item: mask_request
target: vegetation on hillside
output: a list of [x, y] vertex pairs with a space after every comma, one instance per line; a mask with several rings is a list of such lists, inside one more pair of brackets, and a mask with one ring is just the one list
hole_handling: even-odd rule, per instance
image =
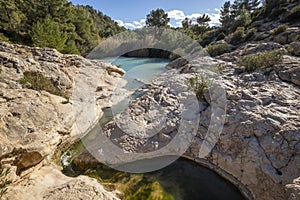
[[19, 80], [20, 84], [21, 84], [26, 88], [41, 91], [39, 90], [44, 90], [52, 94], [60, 96], [65, 97], [65, 95], [62, 90], [57, 87], [54, 82], [54, 81], [47, 77], [46, 77], [39, 72], [35, 72], [25, 71], [24, 74], [23, 78]]
[[213, 82], [207, 77], [203, 75], [199, 75], [201, 76], [196, 76], [191, 78], [188, 80], [189, 84], [193, 89], [195, 93], [197, 98], [199, 99], [203, 99], [204, 98], [203, 95], [205, 90], [211, 87]]
[[7, 178], [8, 174], [10, 173], [10, 169], [9, 168], [5, 168], [5, 169], [0, 166], [0, 199], [1, 199], [3, 195], [7, 192], [7, 186], [11, 183]]
[[274, 51], [258, 53], [258, 54], [251, 55], [247, 55], [240, 58], [238, 63], [240, 66], [245, 68], [245, 71], [250, 72], [252, 72], [260, 68], [267, 68], [272, 67], [277, 64], [281, 61], [283, 57], [282, 52], [281, 52], [278, 50], [274, 50]]
[[66, 0], [30, 0], [1, 0], [0, 5], [0, 39], [17, 43], [33, 46], [48, 47], [55, 48], [64, 53], [72, 53], [85, 55], [99, 43], [102, 38], [108, 37], [124, 30], [124, 28], [119, 27], [118, 24], [109, 17], [89, 6], [75, 6]]
[[152, 10], [150, 14], [147, 15], [146, 20], [146, 26], [151, 27], [149, 26], [163, 27], [167, 27], [169, 26], [170, 18], [168, 18], [168, 14], [162, 9], [155, 9], [157, 10]]
[[[1, 0], [0, 5], [0, 40], [9, 41], [34, 46], [55, 48], [63, 53], [67, 53], [87, 55], [103, 39], [121, 32], [126, 29], [120, 26], [109, 17], [89, 6], [75, 6], [66, 0], [34, 0], [30, 1], [26, 0]], [[255, 38], [256, 30], [251, 24], [259, 19], [276, 20], [286, 24], [299, 21], [300, 17], [300, 6], [296, 4], [300, 0], [236, 0], [234, 1], [226, 1], [222, 7], [220, 13], [220, 27], [212, 27], [208, 24], [212, 21], [209, 16], [204, 14], [195, 19], [185, 18], [182, 22], [182, 27], [173, 29], [180, 31], [198, 41], [203, 46], [210, 45], [210, 49], [214, 48], [210, 44], [216, 41], [225, 39], [227, 43], [234, 45], [239, 45], [247, 41]], [[159, 8], [150, 12], [146, 17], [146, 27], [156, 27], [169, 28], [170, 19], [167, 13], [163, 9]], [[274, 35], [285, 31], [287, 27], [283, 25], [273, 31]], [[219, 45], [218, 52], [213, 54], [218, 55], [227, 51], [224, 45]]]
[[[237, 0], [233, 1], [226, 1], [220, 11], [221, 16], [220, 19], [221, 27], [211, 27], [207, 25], [210, 21], [209, 17], [204, 15], [199, 17], [196, 21], [192, 21], [192, 19], [185, 18], [182, 22], [182, 27], [177, 29], [185, 33], [194, 39], [197, 39], [202, 46], [206, 46], [216, 41], [226, 39], [231, 45], [238, 45], [255, 38], [255, 35], [257, 31], [253, 26], [253, 22], [262, 19], [272, 21], [278, 21], [281, 23], [292, 23], [300, 20], [300, 6], [295, 4], [300, 0]], [[274, 34], [278, 34], [285, 31], [288, 26], [286, 25], [281, 25], [278, 29], [274, 30]]]

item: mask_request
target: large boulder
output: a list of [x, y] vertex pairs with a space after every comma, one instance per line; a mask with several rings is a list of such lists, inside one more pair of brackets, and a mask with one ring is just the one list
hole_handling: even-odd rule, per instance
[[281, 80], [293, 83], [294, 84], [300, 86], [300, 58], [296, 57], [288, 56], [284, 56], [284, 57], [283, 61], [276, 66], [276, 70], [278, 74], [278, 76]]
[[293, 55], [300, 56], [300, 41], [295, 41], [297, 42], [293, 42], [289, 45], [288, 49]]

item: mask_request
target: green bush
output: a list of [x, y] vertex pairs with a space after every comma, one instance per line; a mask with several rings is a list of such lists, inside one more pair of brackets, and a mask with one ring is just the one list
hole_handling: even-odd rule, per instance
[[200, 42], [199, 40], [200, 45], [204, 47], [208, 45], [213, 42], [216, 38], [218, 34], [218, 31], [216, 30], [210, 30], [212, 31], [208, 31], [204, 33], [201, 37]]
[[213, 57], [226, 53], [228, 53], [230, 49], [229, 45], [227, 43], [224, 43], [220, 44], [215, 44], [207, 46], [207, 49], [206, 47], [208, 54], [209, 52], [209, 55]]
[[279, 17], [277, 16], [279, 16], [285, 12], [287, 11], [287, 7], [277, 7], [279, 8], [274, 8], [269, 16], [270, 19], [275, 19]]
[[242, 67], [242, 66], [245, 67], [245, 71], [250, 72], [252, 72], [259, 68], [267, 68], [272, 67], [276, 64], [281, 61], [283, 57], [282, 52], [279, 51], [279, 50], [275, 50], [273, 51], [260, 53], [252, 55], [248, 55], [244, 56], [239, 59], [238, 65]]
[[0, 33], [0, 41], [2, 41], [9, 42], [9, 38], [7, 37], [2, 33]]
[[243, 42], [244, 42], [245, 33], [244, 35], [245, 28], [243, 27], [238, 27], [235, 32], [231, 35], [231, 41], [230, 43], [234, 45], [237, 45]]
[[248, 41], [253, 38], [254, 38], [255, 35], [257, 31], [257, 29], [253, 28], [252, 28], [248, 30], [245, 36], [244, 41]]
[[286, 18], [287, 21], [296, 21], [300, 19], [300, 5], [296, 6], [289, 12], [289, 13]]
[[226, 35], [224, 32], [222, 32], [219, 34], [218, 35], [216, 39], [217, 41], [225, 39]]
[[277, 27], [277, 28], [272, 31], [273, 36], [274, 35], [277, 35], [286, 31], [288, 27], [286, 24], [283, 24]]
[[218, 74], [222, 74], [226, 67], [225, 65], [215, 65], [217, 66], [212, 66], [207, 69], [213, 72]]
[[196, 95], [198, 99], [203, 99], [203, 96], [204, 90], [212, 86], [212, 82], [208, 77], [199, 75], [201, 76], [196, 76], [189, 79], [189, 83], [192, 88], [193, 88]]
[[23, 87], [24, 87], [35, 90], [44, 90], [52, 94], [59, 96], [65, 97], [64, 93], [57, 87], [55, 86], [53, 81], [52, 81], [47, 77], [43, 76], [42, 74], [38, 72], [34, 72], [26, 71], [25, 73], [24, 71], [24, 76], [23, 78], [19, 80], [19, 83], [23, 85]]
[[55, 22], [53, 18], [49, 15], [43, 20], [41, 20], [32, 26], [32, 33], [31, 31], [33, 44], [40, 47], [44, 47], [55, 48], [59, 51], [63, 51], [65, 44], [67, 40], [67, 35], [62, 30], [61, 25], [57, 22]]

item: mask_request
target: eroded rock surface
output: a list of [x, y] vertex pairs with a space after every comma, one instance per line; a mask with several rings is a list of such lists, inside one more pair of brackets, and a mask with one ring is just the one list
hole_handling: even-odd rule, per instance
[[[253, 198], [265, 200], [274, 199], [278, 200], [289, 199], [297, 199], [299, 195], [299, 181], [295, 181], [300, 177], [300, 114], [299, 64], [300, 57], [285, 56], [282, 62], [270, 69], [259, 69], [252, 73], [237, 72], [235, 63], [237, 58], [242, 55], [282, 48], [281, 44], [273, 43], [248, 45], [232, 53], [218, 57], [220, 60], [202, 57], [195, 60], [191, 63], [176, 67], [176, 63], [183, 62], [174, 62], [170, 67], [175, 68], [162, 77], [146, 87], [152, 91], [147, 93], [142, 97], [133, 102], [129, 107], [129, 113], [133, 113], [131, 119], [138, 123], [128, 123], [131, 130], [122, 128], [119, 123], [127, 120], [127, 111], [120, 114], [104, 128], [106, 135], [111, 136], [117, 133], [117, 137], [112, 138], [124, 150], [137, 152], [154, 151], [165, 146], [174, 139], [180, 125], [181, 113], [178, 99], [184, 92], [174, 92], [174, 97], [170, 97], [168, 92], [176, 79], [177, 88], [186, 87], [190, 78], [203, 72], [203, 68], [210, 69], [210, 66], [223, 65], [227, 66], [219, 77], [214, 77], [211, 71], [206, 76], [222, 84], [226, 91], [226, 117], [221, 134], [209, 135], [208, 131], [211, 127], [213, 111], [211, 103], [212, 99], [218, 98], [218, 94], [213, 97], [204, 90], [203, 97], [199, 102], [200, 106], [199, 110], [200, 120], [197, 134], [185, 155], [193, 160], [201, 155], [205, 155], [204, 159], [213, 165], [234, 177], [238, 182], [249, 190]], [[166, 129], [158, 131], [156, 136], [145, 138], [135, 130], [144, 125], [151, 126], [151, 119], [161, 119], [159, 115], [150, 116], [148, 111], [143, 109], [150, 106], [152, 101], [160, 106], [162, 102], [154, 101], [156, 95], [167, 101], [172, 100], [170, 110], [174, 109], [178, 112], [175, 116], [167, 114]], [[212, 151], [208, 154], [202, 154], [207, 149]], [[131, 131], [135, 133], [136, 137], [131, 137]], [[217, 136], [216, 145], [214, 142]], [[152, 146], [148, 144], [158, 144]]]
[[[60, 179], [64, 180], [67, 178], [59, 172], [55, 172], [55, 168], [50, 164], [56, 162], [56, 154], [62, 148], [69, 145], [80, 136], [78, 131], [74, 126], [75, 119], [74, 104], [77, 98], [86, 98], [79, 92], [76, 97], [71, 96], [76, 85], [77, 91], [87, 91], [89, 88], [83, 88], [80, 81], [75, 81], [77, 76], [85, 76], [87, 82], [89, 77], [84, 73], [89, 70], [95, 70], [99, 76], [97, 80], [90, 83], [89, 86], [95, 90], [93, 94], [97, 98], [96, 115], [95, 121], [102, 116], [102, 108], [109, 106], [110, 102], [109, 97], [113, 93], [116, 80], [120, 78], [124, 71], [105, 62], [93, 60], [88, 60], [76, 55], [65, 55], [61, 54], [55, 50], [29, 47], [1, 42], [0, 45], [0, 166], [4, 168], [11, 168], [8, 178], [12, 182], [9, 187], [7, 193], [1, 198], [8, 199], [33, 199], [25, 193], [35, 194], [34, 199], [73, 199], [84, 198], [85, 190], [91, 190], [88, 194], [91, 198], [98, 199], [115, 199], [114, 195], [106, 192], [101, 185], [89, 178], [68, 179], [69, 182], [60, 182]], [[62, 91], [63, 96], [57, 96], [43, 90], [36, 90], [28, 89], [19, 82], [24, 76], [24, 72], [37, 72], [50, 80], [56, 88]], [[46, 173], [39, 174], [45, 167], [50, 165], [51, 170], [43, 171]], [[51, 182], [38, 176], [52, 176]], [[95, 89], [101, 87], [101, 91]]]
[[[249, 44], [231, 53], [225, 54], [214, 59], [207, 57], [200, 57], [187, 64], [181, 61], [174, 62], [167, 73], [144, 88], [145, 94], [131, 103], [128, 110], [118, 115], [104, 127], [104, 133], [116, 144], [127, 152], [148, 152], [160, 149], [171, 142], [178, 133], [183, 118], [194, 122], [197, 113], [199, 120], [194, 138], [184, 155], [192, 160], [201, 157], [221, 173], [230, 174], [237, 182], [249, 190], [254, 199], [270, 200], [299, 199], [300, 153], [300, 123], [299, 57], [285, 55], [283, 61], [271, 69], [263, 70], [259, 69], [252, 73], [243, 72], [235, 65], [238, 58], [243, 55], [283, 48], [280, 44], [272, 42], [260, 43]], [[77, 199], [81, 198], [94, 199], [117, 199], [116, 192], [106, 192], [101, 185], [93, 179], [86, 177], [71, 178], [64, 176], [54, 164], [55, 152], [78, 137], [78, 132], [74, 126], [73, 103], [86, 95], [84, 85], [89, 85], [96, 90], [94, 94], [97, 100], [96, 116], [101, 117], [103, 107], [110, 107], [109, 98], [113, 94], [116, 81], [124, 72], [104, 62], [87, 60], [77, 56], [63, 55], [54, 50], [28, 47], [1, 43], [0, 48], [0, 159], [2, 167], [12, 167], [8, 178], [13, 181], [3, 199]], [[203, 90], [197, 109], [182, 115], [184, 111], [183, 102], [192, 106], [195, 98], [194, 90], [188, 86], [190, 78], [203, 75], [221, 85], [226, 89], [226, 110], [221, 102], [213, 109], [214, 100], [219, 98], [217, 90], [212, 90], [210, 95], [207, 89]], [[51, 79], [67, 96], [57, 96], [44, 91], [38, 91], [24, 88], [19, 82], [25, 71], [38, 71]], [[227, 111], [222, 133], [208, 134], [212, 119], [212, 113], [217, 111], [221, 113]], [[95, 68], [101, 72], [97, 83], [88, 77], [75, 83], [75, 75], [86, 77]], [[219, 77], [212, 70], [204, 74], [204, 68], [211, 70], [218, 66], [226, 66]], [[81, 168], [85, 169], [85, 162], [96, 162], [96, 159], [89, 159], [86, 154], [84, 162], [77, 160]], [[74, 84], [77, 86], [78, 98], [72, 99]], [[142, 127], [151, 132], [151, 137], [145, 137]], [[196, 124], [192, 123], [184, 130], [193, 130]], [[86, 67], [89, 73], [84, 74], [79, 70]], [[164, 119], [165, 126], [160, 126], [159, 119]], [[129, 118], [132, 123], [126, 123]]]

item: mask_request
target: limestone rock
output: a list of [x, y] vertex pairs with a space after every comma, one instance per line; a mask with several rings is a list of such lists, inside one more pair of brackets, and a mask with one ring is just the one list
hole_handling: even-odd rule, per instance
[[300, 43], [298, 40], [297, 42], [293, 42], [289, 45], [288, 49], [293, 55], [300, 56]]
[[118, 200], [116, 192], [109, 192], [104, 189], [102, 185], [97, 182], [97, 180], [87, 177], [81, 176], [74, 178], [68, 177], [62, 174], [59, 168], [53, 165], [47, 165], [38, 170], [33, 171], [29, 176], [22, 179], [20, 184], [13, 183], [9, 186], [8, 191], [2, 198], [3, 200], [24, 199], [35, 199], [46, 200], [50, 199], [53, 200], [62, 199], [66, 200], [89, 199], [97, 199], [114, 200]]
[[38, 152], [28, 152], [17, 156], [16, 160], [15, 158], [15, 163], [14, 163], [17, 167], [17, 175], [20, 175], [20, 172], [23, 170], [27, 169], [36, 165], [42, 161], [43, 160], [43, 156]]
[[[224, 171], [224, 174], [231, 174], [237, 182], [247, 188], [254, 199], [268, 200], [272, 199], [277, 200], [297, 198], [299, 183], [293, 183], [294, 179], [298, 178], [300, 173], [300, 147], [298, 143], [300, 136], [299, 130], [300, 122], [300, 109], [299, 105], [300, 93], [298, 84], [299, 76], [299, 57], [284, 56], [284, 61], [273, 68], [271, 74], [260, 71], [251, 74], [247, 73], [235, 73], [234, 69], [226, 69], [220, 77], [207, 73], [208, 77], [215, 78], [214, 81], [221, 81], [226, 89], [226, 117], [222, 131], [219, 135], [214, 133], [208, 134], [212, 127], [212, 118], [219, 110], [213, 110], [212, 101], [218, 98], [218, 95], [203, 93], [208, 102], [201, 101], [198, 112], [200, 116], [199, 127], [195, 138], [185, 155], [193, 160], [198, 159], [200, 155], [206, 155], [204, 159], [211, 164]], [[173, 69], [168, 74], [169, 76], [163, 75], [159, 80], [154, 82], [158, 88], [163, 87], [170, 90], [170, 85], [181, 88], [188, 82], [179, 82], [180, 78], [186, 77], [192, 74], [199, 74], [204, 73], [201, 69], [205, 66], [222, 63], [226, 66], [232, 66], [228, 61], [235, 63], [234, 55], [238, 56], [281, 48], [281, 44], [273, 43], [264, 43], [262, 44], [249, 44], [231, 53], [220, 56], [224, 62], [216, 59], [211, 59], [204, 57], [198, 58], [180, 68], [177, 72]], [[123, 119], [124, 125], [127, 118], [125, 113], [120, 113], [104, 131], [109, 135], [117, 130], [116, 143], [125, 150], [131, 149], [138, 152], [144, 148], [151, 151], [155, 151], [155, 146], [147, 146], [149, 139], [139, 143], [140, 137], [128, 137], [127, 132], [117, 128], [117, 119]], [[151, 99], [151, 95], [147, 95], [134, 101], [129, 107], [129, 111], [135, 114], [131, 115], [133, 122], [147, 121], [147, 126], [151, 126], [152, 121], [148, 120], [145, 108], [150, 103], [145, 99]], [[180, 124], [177, 120], [162, 133], [171, 137], [165, 140], [158, 130], [155, 140], [160, 148], [168, 144], [178, 132]], [[160, 98], [169, 99], [168, 94], [154, 89]], [[170, 73], [177, 81], [170, 84]], [[166, 120], [176, 119], [176, 115], [170, 115]], [[160, 115], [153, 115], [152, 119], [161, 119]], [[177, 99], [182, 95], [178, 93], [173, 97]], [[147, 85], [149, 90], [154, 85]], [[219, 109], [223, 105], [217, 105]], [[210, 154], [204, 154], [207, 150]], [[214, 143], [216, 137], [218, 142]], [[192, 127], [187, 125], [187, 129]]]
[[[54, 162], [58, 153], [63, 148], [79, 138], [83, 132], [78, 131], [75, 125], [75, 119], [76, 111], [75, 106], [77, 98], [81, 98], [88, 99], [89, 96], [93, 97], [102, 96], [106, 98], [97, 98], [96, 105], [93, 107], [96, 114], [93, 116], [95, 121], [101, 117], [102, 113], [102, 108], [110, 106], [110, 96], [114, 91], [114, 87], [117, 81], [124, 73], [124, 71], [108, 63], [98, 60], [89, 60], [76, 55], [64, 55], [53, 49], [44, 48], [30, 47], [0, 42], [0, 152], [0, 165], [12, 169], [11, 173], [17, 174], [13, 179], [11, 184], [13, 187], [7, 191], [6, 199], [32, 199], [32, 196], [26, 198], [26, 195], [17, 195], [25, 193], [39, 193], [40, 190], [45, 190], [42, 185], [29, 191], [26, 185], [32, 185], [29, 181], [35, 181], [41, 177], [36, 176], [32, 179], [26, 178]], [[29, 89], [20, 83], [20, 79], [24, 78], [24, 72], [37, 72], [50, 80], [56, 88], [63, 92], [66, 96], [57, 96], [43, 90], [35, 90]], [[100, 184], [92, 183], [95, 197], [104, 197], [104, 191], [99, 189]], [[62, 197], [67, 198], [65, 194], [60, 194], [60, 190], [56, 189], [53, 199]], [[77, 196], [83, 195], [84, 191], [77, 188]], [[89, 185], [89, 181], [85, 179], [84, 184]], [[58, 178], [65, 177], [61, 173]], [[97, 90], [100, 86], [103, 90]], [[83, 182], [77, 182], [83, 186]], [[14, 188], [17, 192], [14, 196]], [[73, 94], [77, 89], [77, 94]], [[87, 90], [91, 92], [86, 94]], [[35, 199], [43, 199], [39, 197]]]
[[280, 79], [284, 81], [290, 82], [295, 84], [299, 86], [300, 84], [300, 65], [300, 61], [299, 57], [285, 56], [284, 57], [283, 62], [277, 65], [276, 70]]

